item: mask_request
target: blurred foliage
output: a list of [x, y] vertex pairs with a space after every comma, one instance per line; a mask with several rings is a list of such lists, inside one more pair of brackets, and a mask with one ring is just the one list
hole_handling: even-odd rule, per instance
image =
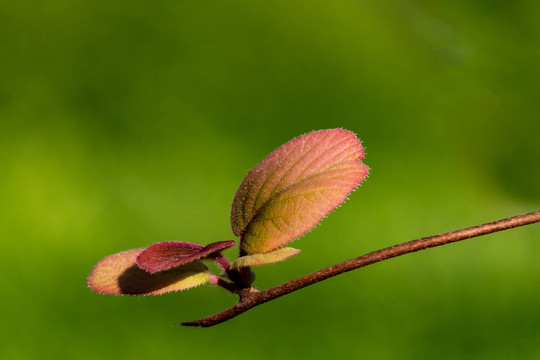
[[314, 231], [292, 244], [304, 252], [286, 262], [257, 269], [257, 286], [265, 288], [346, 259], [399, 242], [536, 210], [540, 201], [540, 103], [540, 3], [532, 0], [511, 1], [307, 1], [8, 1], [0, 1], [0, 224], [3, 248], [0, 257], [2, 284], [2, 358], [15, 359], [210, 358], [303, 358], [318, 359], [351, 357], [386, 359], [539, 359], [539, 228], [535, 225], [403, 257], [338, 277], [261, 306], [216, 328], [198, 329], [168, 326], [217, 312], [234, 303], [235, 297], [211, 286], [157, 297], [118, 297], [97, 295], [86, 288], [85, 279], [95, 263], [107, 254], [164, 240], [183, 240], [204, 244], [233, 238], [228, 219], [233, 194], [248, 170], [275, 148], [294, 136], [316, 129], [342, 127], [356, 132], [363, 139], [372, 176]]

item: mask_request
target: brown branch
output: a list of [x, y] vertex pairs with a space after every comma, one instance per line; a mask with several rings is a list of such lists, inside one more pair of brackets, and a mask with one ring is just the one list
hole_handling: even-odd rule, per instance
[[415, 240], [385, 248], [329, 267], [309, 274], [266, 290], [260, 291], [253, 287], [244, 289], [239, 292], [240, 299], [238, 303], [230, 308], [221, 312], [195, 321], [183, 322], [181, 325], [209, 327], [231, 319], [256, 306], [337, 275], [385, 260], [402, 255], [471, 238], [534, 223], [540, 222], [540, 211], [524, 214], [464, 229]]

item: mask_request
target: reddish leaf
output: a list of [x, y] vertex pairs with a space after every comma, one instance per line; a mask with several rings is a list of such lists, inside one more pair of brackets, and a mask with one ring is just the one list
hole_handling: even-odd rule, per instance
[[136, 257], [145, 249], [133, 249], [111, 255], [98, 262], [88, 278], [88, 285], [95, 291], [107, 294], [124, 295], [133, 295], [150, 294], [154, 295], [191, 288], [206, 283], [210, 277], [208, 269], [202, 262], [198, 260], [176, 268], [153, 275], [139, 268], [136, 264]]
[[368, 173], [369, 168], [360, 161], [365, 155], [360, 141], [352, 132], [341, 129], [332, 129], [312, 132], [298, 137], [279, 147], [249, 172], [237, 191], [232, 205], [231, 222], [233, 232], [241, 238], [241, 248], [249, 254], [268, 252], [299, 237], [312, 228], [331, 211], [346, 199], [347, 195], [358, 186]]
[[198, 259], [204, 258], [235, 245], [236, 241], [223, 241], [217, 242], [204, 246], [187, 242], [175, 241], [166, 241], [153, 244], [142, 251], [136, 260], [137, 264], [140, 268], [152, 273], [167, 270], [180, 265], [185, 264]]

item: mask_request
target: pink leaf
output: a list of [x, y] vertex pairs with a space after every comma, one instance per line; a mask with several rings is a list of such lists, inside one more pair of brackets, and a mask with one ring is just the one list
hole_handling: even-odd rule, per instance
[[145, 249], [133, 249], [111, 255], [98, 262], [88, 278], [88, 285], [95, 291], [107, 294], [124, 295], [133, 295], [150, 294], [154, 295], [191, 288], [206, 283], [210, 277], [207, 267], [200, 261], [195, 261], [179, 267], [153, 275], [139, 268], [136, 264], [136, 257]]
[[346, 199], [347, 195], [358, 186], [368, 173], [369, 168], [360, 161], [365, 155], [360, 141], [352, 132], [341, 129], [332, 129], [311, 132], [298, 137], [279, 147], [248, 173], [237, 191], [232, 205], [231, 218], [231, 225], [234, 233], [241, 238], [241, 248], [249, 254], [269, 252], [299, 237], [312, 228], [331, 211]]
[[140, 268], [152, 273], [167, 270], [180, 265], [186, 264], [195, 260], [207, 257], [235, 245], [236, 241], [223, 241], [217, 242], [204, 246], [187, 242], [175, 241], [167, 241], [155, 243], [143, 250], [136, 259], [137, 264]]

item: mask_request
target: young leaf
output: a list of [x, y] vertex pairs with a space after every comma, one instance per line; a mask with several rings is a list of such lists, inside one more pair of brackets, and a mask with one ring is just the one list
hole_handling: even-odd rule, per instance
[[167, 270], [180, 265], [186, 264], [195, 260], [200, 259], [219, 252], [236, 244], [236, 241], [223, 241], [217, 242], [204, 246], [187, 242], [175, 241], [165, 241], [152, 244], [138, 255], [136, 259], [137, 265], [141, 268], [153, 274], [157, 272]]
[[286, 260], [288, 258], [298, 254], [301, 250], [296, 249], [289, 247], [282, 247], [284, 248], [279, 248], [266, 253], [260, 254], [256, 254], [248, 255], [240, 257], [233, 262], [231, 266], [232, 269], [235, 269], [243, 267], [263, 265], [266, 264], [274, 263]]
[[281, 246], [301, 236], [321, 221], [325, 216], [346, 199], [347, 195], [358, 186], [368, 173], [369, 168], [360, 161], [365, 155], [360, 141], [352, 132], [341, 129], [332, 129], [311, 132], [298, 137], [284, 144], [273, 152], [248, 173], [236, 193], [231, 209], [231, 224], [234, 234], [240, 237], [242, 250], [249, 254], [265, 253]]
[[146, 271], [139, 268], [136, 264], [136, 257], [145, 249], [133, 249], [111, 255], [98, 262], [88, 278], [88, 285], [95, 291], [107, 294], [124, 295], [133, 295], [150, 294], [155, 295], [175, 291], [188, 289], [206, 283], [210, 277], [207, 267], [201, 261], [197, 260], [189, 263], [185, 265], [155, 274], [151, 274]]

